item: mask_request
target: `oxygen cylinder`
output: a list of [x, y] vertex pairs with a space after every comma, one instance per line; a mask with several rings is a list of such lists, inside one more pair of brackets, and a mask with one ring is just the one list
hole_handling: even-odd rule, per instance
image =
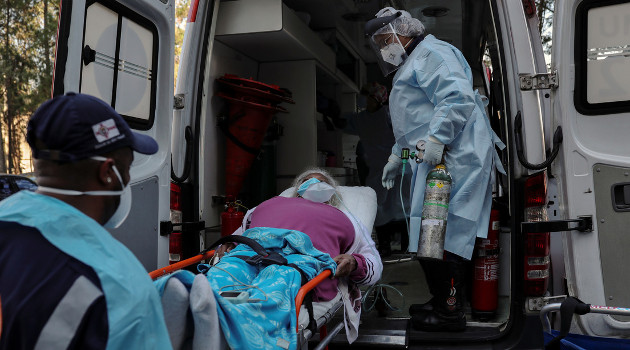
[[500, 212], [496, 209], [492, 209], [490, 219], [488, 235], [486, 239], [478, 238], [475, 247], [475, 251], [473, 261], [474, 269], [474, 273], [472, 289], [471, 307], [473, 317], [485, 321], [494, 318], [498, 305], [498, 281], [499, 259], [499, 226]]
[[230, 235], [237, 229], [241, 226], [244, 217], [244, 213], [238, 210], [236, 205], [232, 202], [227, 202], [225, 210], [221, 214], [221, 237]]
[[430, 171], [427, 176], [423, 206], [421, 229], [418, 245], [417, 258], [430, 258], [442, 260], [444, 252], [444, 245], [450, 196], [452, 180], [444, 164], [438, 164], [435, 168]]

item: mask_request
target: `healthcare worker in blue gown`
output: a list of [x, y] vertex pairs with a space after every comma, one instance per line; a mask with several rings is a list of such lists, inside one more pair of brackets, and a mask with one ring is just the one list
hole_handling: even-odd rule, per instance
[[105, 229], [118, 227], [125, 219], [131, 206], [130, 167], [134, 157], [133, 152], [152, 154], [157, 152], [159, 146], [153, 138], [133, 132], [122, 117], [107, 103], [89, 95], [68, 93], [44, 102], [29, 120], [26, 137], [33, 153], [38, 185], [36, 192], [21, 191], [0, 202], [0, 315], [1, 324], [0, 349], [172, 349], [157, 291], [143, 266], [129, 250]]
[[425, 141], [423, 160], [420, 164], [412, 163], [410, 230], [409, 251], [417, 251], [427, 173], [444, 158], [444, 163], [453, 178], [444, 248], [444, 260], [421, 260], [432, 298], [428, 303], [412, 305], [410, 309], [413, 328], [425, 331], [460, 331], [465, 329], [464, 294], [465, 262], [471, 259], [476, 237], [487, 237], [495, 169], [504, 172], [494, 146], [505, 147], [492, 130], [485, 111], [485, 104], [478, 92], [474, 90], [471, 70], [461, 51], [425, 32], [423, 24], [407, 12], [388, 7], [378, 12], [375, 19], [366, 22], [366, 32], [370, 37], [370, 43], [377, 53], [380, 67], [386, 75], [395, 71], [389, 103], [394, 135], [396, 140], [383, 171], [382, 185], [390, 189], [401, 167], [401, 150], [406, 147], [414, 152], [419, 141]]

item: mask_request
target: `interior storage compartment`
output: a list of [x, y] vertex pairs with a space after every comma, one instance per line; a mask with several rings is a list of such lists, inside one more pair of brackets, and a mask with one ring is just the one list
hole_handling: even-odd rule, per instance
[[216, 36], [217, 40], [259, 62], [289, 61], [298, 60], [314, 60], [329, 72], [335, 72], [335, 53], [297, 15], [280, 0], [242, 0], [238, 1], [226, 1], [220, 3], [220, 14], [217, 19]]
[[[213, 82], [225, 74], [232, 74], [279, 86], [290, 91], [295, 104], [283, 104], [289, 113], [279, 113], [274, 118], [283, 130], [280, 138], [267, 145], [266, 152], [274, 152], [276, 189], [280, 191], [290, 186], [292, 179], [306, 167], [318, 165], [328, 168], [343, 184], [356, 185], [352, 171], [344, 167], [344, 147], [341, 126], [337, 124], [331, 129], [324, 124], [324, 114], [330, 114], [320, 109], [320, 96], [337, 106], [338, 116], [356, 109], [356, 95], [361, 77], [365, 72], [364, 63], [346, 38], [336, 30], [317, 32], [312, 30], [299, 15], [279, 0], [220, 1], [215, 34], [209, 80]], [[205, 122], [205, 137], [218, 140], [216, 153], [218, 157], [215, 164], [205, 163], [207, 181], [224, 182], [223, 174], [213, 175], [212, 166], [221, 166], [224, 161], [223, 143], [224, 136], [215, 126], [216, 117], [225, 115], [226, 105], [220, 98], [213, 97], [209, 108], [211, 112]], [[251, 207], [266, 199], [255, 193], [258, 189], [253, 180], [244, 198], [251, 198]], [[218, 87], [214, 82], [210, 87], [209, 93], [214, 96]], [[320, 162], [323, 151], [331, 156]], [[208, 221], [212, 221], [212, 213], [207, 211]]]

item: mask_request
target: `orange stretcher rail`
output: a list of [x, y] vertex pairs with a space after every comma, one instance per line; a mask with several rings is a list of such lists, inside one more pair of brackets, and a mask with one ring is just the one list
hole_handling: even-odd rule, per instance
[[[313, 289], [320, 283], [331, 275], [331, 270], [325, 270], [314, 278], [302, 286], [299, 290], [297, 295], [295, 299], [296, 311], [296, 316], [299, 321], [299, 316], [302, 303], [307, 293]], [[298, 332], [299, 330], [299, 322], [298, 323]]]
[[153, 271], [148, 274], [153, 279], [169, 274], [178, 270], [196, 263], [199, 263], [200, 261], [210, 259], [214, 254], [215, 250], [211, 250], [203, 254], [198, 255], [181, 261], [173, 264]]

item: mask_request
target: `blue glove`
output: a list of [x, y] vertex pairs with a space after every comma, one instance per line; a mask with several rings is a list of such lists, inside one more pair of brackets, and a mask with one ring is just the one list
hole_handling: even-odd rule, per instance
[[441, 163], [443, 153], [444, 149], [444, 145], [437, 140], [433, 137], [429, 137], [429, 139], [426, 143], [424, 152], [423, 161], [429, 164], [434, 165]]
[[382, 180], [382, 186], [388, 190], [394, 187], [395, 179], [399, 172], [400, 165], [403, 161], [397, 155], [391, 154], [386, 164], [383, 169]]

